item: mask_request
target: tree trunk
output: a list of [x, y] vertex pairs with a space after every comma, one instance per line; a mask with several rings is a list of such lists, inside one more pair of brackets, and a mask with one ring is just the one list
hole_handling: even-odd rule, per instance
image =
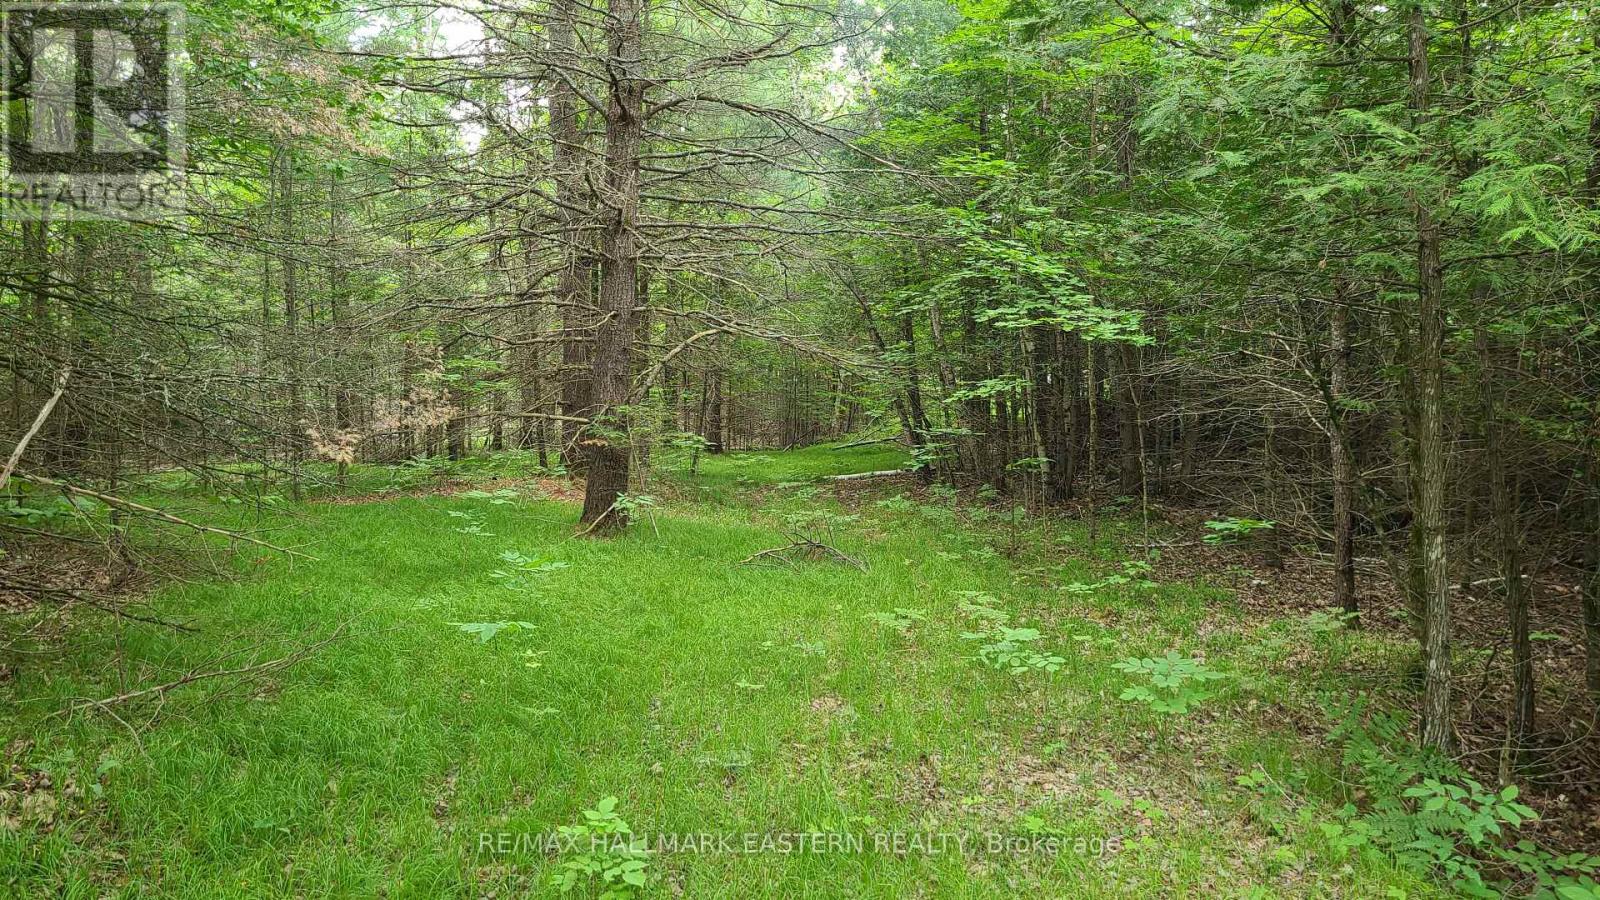
[[[903, 371], [906, 395], [906, 412], [912, 432], [911, 441], [914, 450], [926, 448], [929, 427], [924, 408], [920, 380], [917, 369], [916, 339], [914, 322], [910, 311], [900, 314], [901, 339], [904, 344], [907, 359]], [[914, 470], [922, 480], [927, 481], [932, 477], [932, 469], [925, 456], [915, 461]]]
[[1116, 400], [1118, 431], [1118, 460], [1119, 488], [1124, 495], [1133, 496], [1139, 494], [1141, 485], [1140, 442], [1136, 376], [1137, 366], [1135, 360], [1136, 348], [1125, 344], [1117, 344], [1108, 349], [1107, 355], [1111, 368], [1108, 374]]
[[708, 454], [717, 455], [725, 452], [723, 408], [723, 377], [720, 370], [714, 370], [706, 376], [706, 389], [704, 423], [702, 436], [707, 442], [706, 450]]
[[1600, 405], [1597, 406], [1585, 454], [1584, 469], [1586, 495], [1585, 509], [1582, 518], [1588, 533], [1584, 543], [1587, 574], [1582, 594], [1582, 613], [1586, 651], [1586, 686], [1592, 700], [1600, 708]]
[[[1336, 267], [1333, 278], [1334, 297], [1329, 326], [1329, 354], [1326, 397], [1332, 479], [1334, 590], [1334, 602], [1348, 616], [1347, 623], [1351, 628], [1359, 627], [1360, 602], [1357, 591], [1354, 532], [1357, 471], [1347, 401], [1351, 355], [1350, 319], [1352, 310], [1352, 286], [1346, 273]], [[1333, 0], [1326, 8], [1329, 33], [1330, 54], [1337, 63], [1348, 62], [1354, 35], [1355, 10], [1351, 0]], [[1343, 77], [1341, 68], [1335, 67], [1331, 71], [1336, 84], [1327, 101], [1329, 113], [1336, 113], [1344, 104], [1339, 82]]]
[[583, 432], [588, 468], [582, 522], [593, 532], [612, 532], [627, 526], [627, 513], [615, 504], [628, 487], [630, 460], [625, 406], [630, 402], [639, 281], [638, 226], [645, 84], [639, 69], [642, 52], [643, 0], [613, 0], [606, 17], [609, 93], [606, 115], [605, 181], [601, 202], [601, 277], [599, 295], [599, 319], [595, 326], [592, 359], [594, 422]]
[[330, 255], [329, 288], [330, 329], [333, 336], [334, 351], [341, 363], [334, 391], [334, 412], [336, 428], [342, 433], [350, 431], [354, 425], [351, 383], [354, 379], [354, 366], [348, 356], [360, 353], [350, 339], [346, 312], [347, 288], [343, 257], [343, 220], [344, 202], [340, 177], [337, 169], [330, 169], [328, 187], [330, 235], [333, 251]]
[[[18, 223], [21, 231], [23, 280], [29, 303], [29, 323], [32, 332], [27, 341], [37, 354], [31, 366], [18, 366], [14, 357], [13, 365], [23, 372], [31, 368], [31, 389], [25, 389], [20, 383], [13, 397], [12, 405], [19, 428], [25, 426], [24, 410], [35, 410], [52, 395], [56, 376], [50, 356], [59, 351], [50, 285], [52, 267], [49, 244], [50, 226], [48, 221], [24, 221]], [[48, 421], [34, 442], [47, 465], [53, 469], [60, 465], [64, 450], [56, 436], [60, 430], [60, 416]]]
[[[952, 356], [944, 335], [943, 314], [938, 298], [934, 298], [930, 300], [929, 313], [930, 338], [935, 355], [936, 369], [941, 390], [941, 399], [950, 397], [956, 391], [956, 379], [951, 361]], [[972, 458], [971, 441], [970, 437], [954, 446], [954, 468], [960, 470], [963, 465], [963, 457]]]
[[[909, 401], [909, 380], [906, 392], [897, 392], [892, 396], [891, 403], [899, 419], [914, 456], [920, 459], [923, 445], [923, 436]], [[886, 340], [877, 325], [870, 302], [854, 285], [847, 282], [846, 285], [851, 291], [863, 316], [863, 324], [880, 355], [887, 355], [889, 351]]]
[[[1133, 344], [1119, 343], [1108, 351], [1112, 359], [1111, 380], [1117, 399], [1117, 410], [1119, 425], [1119, 486], [1124, 495], [1144, 495], [1142, 422], [1139, 407], [1142, 373], [1142, 350]], [[1115, 158], [1124, 191], [1132, 191], [1134, 184], [1134, 172], [1138, 141], [1135, 123], [1138, 103], [1133, 84], [1129, 82], [1122, 87], [1118, 96], [1119, 115], [1115, 135]]]
[[[1583, 542], [1587, 574], [1582, 595], [1582, 610], [1587, 657], [1586, 662], [1586, 685], [1591, 698], [1600, 708], [1600, 398], [1591, 404], [1589, 433], [1585, 442], [1583, 467], [1586, 498], [1585, 509], [1580, 521], [1586, 536]], [[1585, 180], [1584, 197], [1586, 204], [1592, 209], [1600, 206], [1600, 98], [1596, 98], [1592, 112], [1588, 136], [1590, 157]], [[1600, 258], [1591, 252], [1591, 262], [1596, 265], [1594, 277], [1600, 276]], [[1595, 54], [1600, 55], [1600, 30], [1593, 37]]]
[[[1484, 432], [1485, 459], [1488, 477], [1490, 511], [1495, 523], [1499, 575], [1504, 585], [1504, 596], [1511, 639], [1513, 699], [1510, 720], [1510, 739], [1512, 748], [1519, 752], [1525, 749], [1535, 721], [1535, 699], [1528, 591], [1522, 577], [1520, 528], [1518, 519], [1519, 485], [1507, 470], [1503, 440], [1495, 349], [1491, 347], [1487, 329], [1481, 326], [1476, 330], [1480, 364], [1480, 398]], [[1474, 290], [1474, 300], [1480, 303], [1487, 303], [1486, 291]]]
[[1048, 503], [1064, 502], [1070, 494], [1070, 472], [1068, 441], [1068, 400], [1064, 371], [1065, 335], [1058, 327], [1033, 327], [1027, 345], [1032, 364], [1033, 417], [1035, 421], [1037, 453], [1044, 461], [1041, 471], [1043, 500]]
[[1088, 477], [1085, 489], [1087, 504], [1089, 548], [1092, 553], [1098, 546], [1098, 488], [1100, 460], [1099, 452], [1101, 369], [1099, 362], [1100, 352], [1097, 344], [1091, 343], [1086, 347], [1087, 435], [1087, 445], [1086, 449]]
[[298, 331], [300, 307], [298, 292], [298, 271], [294, 213], [295, 195], [295, 176], [293, 153], [279, 149], [276, 154], [281, 181], [279, 214], [284, 249], [282, 262], [284, 320], [283, 327], [285, 342], [283, 350], [288, 398], [288, 421], [286, 427], [286, 449], [290, 473], [291, 495], [296, 502], [302, 499], [301, 476], [307, 421], [302, 379]]
[[[578, 115], [578, 93], [565, 79], [578, 76], [570, 71], [556, 81], [551, 90], [549, 123], [558, 217], [562, 224], [565, 260], [556, 284], [556, 298], [561, 310], [560, 414], [571, 419], [590, 418], [594, 404], [590, 355], [595, 323], [592, 299], [593, 266], [588, 238], [582, 228], [586, 155]], [[577, 9], [575, 0], [553, 0], [548, 32], [552, 55], [568, 65], [577, 64], [575, 29]], [[569, 472], [582, 472], [586, 458], [578, 444], [583, 429], [577, 422], [562, 420], [561, 458]]]
[[1086, 344], [1078, 332], [1068, 332], [1061, 337], [1063, 356], [1061, 363], [1062, 387], [1061, 391], [1063, 430], [1061, 436], [1063, 459], [1064, 500], [1069, 500], [1076, 496], [1076, 481], [1082, 466], [1082, 446], [1085, 423], [1084, 392]]
[[[1431, 212], [1429, 199], [1418, 194], [1412, 198], [1417, 230], [1418, 308], [1411, 375], [1416, 384], [1415, 455], [1418, 471], [1414, 474], [1413, 523], [1425, 627], [1423, 658], [1425, 669], [1421, 745], [1447, 753], [1454, 746], [1451, 716], [1451, 628], [1446, 541], [1445, 479], [1446, 467], [1443, 422], [1444, 293], [1440, 229]], [[1412, 112], [1418, 129], [1427, 123], [1429, 105], [1428, 32], [1421, 4], [1413, 4], [1408, 15], [1409, 62]]]
[[1328, 402], [1329, 447], [1332, 472], [1334, 603], [1350, 617], [1348, 624], [1356, 627], [1360, 609], [1357, 591], [1354, 541], [1356, 469], [1348, 425], [1348, 410], [1345, 405], [1351, 353], [1349, 328], [1350, 306], [1350, 286], [1342, 275], [1336, 276], [1334, 305], [1330, 313], [1329, 343]]

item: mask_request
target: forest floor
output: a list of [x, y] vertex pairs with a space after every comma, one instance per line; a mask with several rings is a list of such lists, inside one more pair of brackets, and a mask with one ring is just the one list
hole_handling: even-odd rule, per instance
[[[611, 809], [657, 852], [637, 867], [645, 896], [704, 898], [1285, 896], [1414, 897], [1438, 894], [1376, 856], [1341, 852], [1319, 824], [1350, 796], [1326, 734], [1325, 698], [1350, 695], [1405, 667], [1406, 647], [1377, 633], [1351, 633], [1315, 616], [1255, 615], [1222, 579], [1165, 580], [1141, 566], [1135, 523], [1107, 518], [1092, 548], [1081, 521], [1021, 518], [895, 477], [836, 482], [818, 476], [903, 466], [898, 450], [881, 446], [703, 458], [698, 475], [662, 475], [632, 529], [615, 539], [574, 538], [575, 507], [559, 483], [487, 466], [467, 488], [363, 472], [363, 495], [272, 507], [270, 539], [316, 556], [301, 560], [254, 548], [230, 558], [238, 577], [167, 584], [150, 597], [147, 611], [200, 628], [198, 636], [143, 625], [73, 622], [72, 652], [0, 685], [9, 782], [0, 798], [0, 895], [70, 897], [555, 897], [549, 878], [592, 847], [546, 840], [561, 825], [612, 828]], [[1164, 713], [1120, 696], [1139, 680], [1114, 664], [1173, 651], [1223, 675], [1187, 713]], [[84, 703], [210, 671], [247, 668], [335, 638], [291, 666], [203, 680], [103, 707]], [[805, 533], [849, 557], [744, 560]], [[197, 504], [221, 521], [246, 521], [241, 505]], [[626, 863], [621, 853], [589, 855], [603, 866]], [[598, 877], [575, 893], [597, 895]]]

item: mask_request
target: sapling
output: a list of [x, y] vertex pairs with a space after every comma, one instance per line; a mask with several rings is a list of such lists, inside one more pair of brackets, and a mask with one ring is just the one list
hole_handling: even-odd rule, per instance
[[1159, 712], [1182, 715], [1188, 713], [1196, 705], [1211, 697], [1213, 693], [1204, 687], [1204, 683], [1225, 678], [1225, 674], [1208, 668], [1201, 659], [1179, 656], [1175, 651], [1169, 651], [1164, 657], [1148, 658], [1128, 658], [1114, 664], [1117, 669], [1143, 678], [1149, 683], [1128, 686], [1119, 698], [1142, 703]]

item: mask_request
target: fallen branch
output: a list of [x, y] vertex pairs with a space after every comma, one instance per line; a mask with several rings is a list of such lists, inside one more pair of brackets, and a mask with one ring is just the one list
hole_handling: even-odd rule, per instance
[[174, 681], [101, 699], [84, 699], [72, 705], [68, 711], [92, 707], [104, 709], [108, 712], [110, 706], [146, 697], [163, 695], [172, 690], [190, 684], [219, 678], [262, 675], [283, 670], [305, 659], [342, 637], [347, 623], [341, 623], [327, 638], [304, 647], [286, 656], [260, 663], [227, 669], [208, 671], [193, 671]]
[[869, 571], [864, 563], [849, 556], [832, 546], [813, 539], [801, 536], [787, 535], [792, 538], [791, 544], [758, 552], [741, 561], [740, 565], [770, 560], [775, 560], [792, 565], [794, 560], [787, 557], [797, 551], [811, 560], [830, 559], [850, 565], [864, 572]]
[[202, 532], [215, 534], [244, 541], [273, 551], [314, 561], [316, 557], [253, 538], [241, 533], [192, 522], [151, 507], [99, 492], [74, 486], [54, 479], [17, 472], [14, 477], [31, 483], [58, 488], [71, 494], [88, 497], [108, 504]]
[[31, 441], [41, 429], [65, 391], [72, 367], [68, 366], [63, 369], [58, 377], [55, 391], [40, 410], [30, 428], [17, 443], [0, 474], [0, 490], [4, 489]]
[[829, 476], [824, 480], [837, 481], [843, 481], [884, 477], [911, 475], [916, 473], [910, 470], [901, 470], [897, 469], [860, 473]]
[[66, 602], [76, 602], [126, 619], [173, 629], [177, 631], [195, 633], [197, 629], [184, 624], [146, 616], [130, 612], [122, 607], [98, 600], [86, 593], [69, 589], [15, 581], [0, 577], [0, 589], [26, 594], [60, 597], [65, 598]]
[[583, 537], [587, 536], [596, 530], [617, 508], [614, 502], [586, 528], [574, 535], [574, 537]]
[[896, 442], [902, 442], [903, 436], [898, 434], [893, 436], [873, 439], [861, 440], [835, 446], [829, 449], [834, 451], [883, 443]]

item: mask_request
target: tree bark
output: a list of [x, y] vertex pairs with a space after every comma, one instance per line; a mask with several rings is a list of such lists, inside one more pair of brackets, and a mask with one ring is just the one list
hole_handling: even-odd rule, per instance
[[1348, 408], [1344, 405], [1348, 388], [1351, 348], [1349, 328], [1350, 307], [1349, 284], [1343, 276], [1336, 276], [1334, 304], [1330, 314], [1329, 340], [1328, 403], [1329, 445], [1332, 473], [1334, 599], [1337, 606], [1351, 617], [1348, 624], [1356, 626], [1360, 609], [1357, 591], [1354, 541], [1356, 468], [1350, 441]]
[[283, 330], [285, 341], [283, 356], [286, 369], [285, 388], [288, 394], [288, 422], [286, 428], [286, 450], [290, 474], [291, 496], [296, 501], [302, 500], [301, 473], [305, 443], [305, 430], [308, 426], [303, 388], [298, 330], [300, 309], [294, 212], [295, 196], [295, 172], [293, 152], [279, 149], [276, 154], [281, 182], [279, 218], [285, 250], [282, 257], [282, 298], [284, 310]]
[[[1591, 403], [1591, 419], [1584, 449], [1583, 464], [1586, 499], [1584, 514], [1580, 519], [1586, 535], [1583, 543], [1587, 574], [1582, 595], [1582, 610], [1586, 651], [1586, 685], [1591, 698], [1600, 708], [1600, 398]], [[1596, 98], [1593, 108], [1588, 135], [1590, 158], [1586, 174], [1584, 197], [1586, 204], [1592, 209], [1600, 206], [1600, 98]], [[1591, 277], [1600, 278], [1600, 256], [1591, 253], [1591, 263], [1596, 267]], [[1600, 57], [1600, 31], [1596, 31], [1593, 40], [1595, 54]]]
[[723, 405], [723, 376], [720, 369], [715, 369], [706, 376], [704, 424], [702, 436], [706, 441], [707, 454], [718, 455], [725, 452]]
[[348, 432], [354, 424], [351, 383], [354, 378], [347, 354], [359, 353], [349, 339], [346, 309], [347, 280], [344, 268], [343, 249], [344, 225], [343, 221], [344, 201], [341, 180], [338, 170], [330, 168], [328, 186], [330, 242], [334, 251], [329, 256], [329, 297], [330, 327], [334, 342], [334, 351], [342, 362], [334, 390], [334, 412], [336, 428], [341, 432]]
[[1600, 708], [1600, 409], [1597, 409], [1585, 453], [1584, 467], [1586, 498], [1583, 520], [1587, 527], [1584, 555], [1587, 572], [1582, 594], [1582, 613], [1586, 651], [1586, 687], [1596, 706]]
[[[1347, 398], [1351, 357], [1350, 319], [1352, 311], [1352, 286], [1346, 272], [1336, 267], [1333, 276], [1333, 302], [1329, 323], [1329, 353], [1326, 402], [1332, 479], [1334, 590], [1335, 604], [1348, 616], [1347, 625], [1359, 628], [1360, 601], [1357, 591], [1355, 556], [1355, 507], [1357, 474]], [[1353, 44], [1354, 4], [1348, 0], [1333, 0], [1327, 7], [1330, 53], [1336, 63], [1349, 62]], [[1343, 104], [1342, 88], [1343, 68], [1336, 66], [1330, 70], [1336, 83], [1328, 98], [1328, 110], [1334, 114]]]
[[[1443, 357], [1444, 351], [1443, 276], [1440, 227], [1433, 217], [1428, 199], [1419, 192], [1412, 199], [1417, 230], [1418, 308], [1411, 374], [1416, 384], [1415, 454], [1418, 471], [1414, 474], [1413, 525], [1425, 625], [1423, 660], [1425, 669], [1421, 738], [1422, 746], [1446, 753], [1454, 744], [1451, 716], [1451, 628], [1446, 540], [1445, 482], [1446, 464], [1443, 431]], [[1419, 130], [1428, 118], [1430, 80], [1428, 60], [1429, 35], [1421, 4], [1413, 4], [1407, 17], [1412, 114]]]
[[[573, 70], [559, 74], [551, 91], [549, 122], [558, 219], [562, 224], [564, 264], [558, 276], [555, 295], [561, 311], [560, 414], [568, 419], [561, 422], [561, 459], [569, 472], [582, 472], [586, 456], [578, 446], [583, 427], [569, 420], [590, 418], [593, 412], [592, 363], [590, 355], [595, 323], [592, 298], [593, 267], [588, 236], [582, 228], [585, 193], [584, 169], [587, 157], [578, 114], [579, 95], [567, 79], [577, 77]], [[577, 6], [575, 0], [552, 0], [549, 40], [552, 55], [563, 64], [577, 67], [576, 34]]]
[[1133, 496], [1139, 494], [1141, 485], [1140, 448], [1135, 356], [1136, 348], [1126, 344], [1117, 344], [1108, 348], [1107, 355], [1110, 366], [1108, 376], [1116, 401], [1118, 437], [1118, 473], [1119, 489], [1124, 495]]
[[601, 199], [601, 273], [598, 320], [594, 330], [592, 370], [595, 413], [582, 438], [588, 464], [585, 498], [581, 521], [593, 533], [615, 532], [627, 526], [627, 513], [615, 503], [628, 486], [630, 463], [625, 405], [630, 403], [633, 353], [636, 330], [640, 254], [638, 228], [645, 83], [640, 72], [644, 0], [613, 0], [606, 15], [609, 93], [606, 114], [605, 180]]
[[1033, 407], [1035, 452], [1043, 461], [1041, 472], [1042, 499], [1047, 503], [1058, 503], [1066, 500], [1070, 494], [1066, 385], [1063, 369], [1064, 335], [1060, 329], [1047, 326], [1035, 326], [1027, 330], [1024, 346], [1029, 363]]

